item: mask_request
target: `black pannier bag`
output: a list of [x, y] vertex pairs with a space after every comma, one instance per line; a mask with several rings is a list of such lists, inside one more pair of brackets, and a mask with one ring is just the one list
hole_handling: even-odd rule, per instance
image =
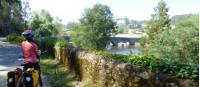
[[11, 71], [7, 73], [7, 87], [16, 87], [15, 75], [15, 71]]
[[27, 72], [24, 72], [23, 76], [24, 78], [23, 77], [23, 82], [25, 87], [33, 87], [33, 79], [31, 74]]

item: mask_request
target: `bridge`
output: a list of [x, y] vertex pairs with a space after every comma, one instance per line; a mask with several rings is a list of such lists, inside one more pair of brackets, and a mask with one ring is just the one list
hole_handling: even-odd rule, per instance
[[[117, 46], [120, 44], [118, 43], [129, 45], [135, 45], [135, 43], [139, 42], [139, 39], [146, 34], [118, 34], [116, 35], [110, 38], [112, 39], [108, 42], [111, 42], [113, 46]], [[69, 40], [72, 38], [69, 36], [62, 36], [62, 38], [64, 38], [65, 40]], [[53, 39], [57, 39], [59, 37], [52, 37]]]
[[115, 36], [111, 37], [111, 38], [110, 42], [115, 46], [119, 45], [120, 44], [133, 45], [135, 45], [136, 42], [139, 42], [139, 39], [146, 34], [118, 34]]
[[124, 44], [123, 43], [130, 45], [135, 45], [136, 42], [139, 42], [139, 38], [132, 38], [118, 37], [111, 37], [111, 38], [110, 42], [115, 46], [116, 46], [120, 43]]

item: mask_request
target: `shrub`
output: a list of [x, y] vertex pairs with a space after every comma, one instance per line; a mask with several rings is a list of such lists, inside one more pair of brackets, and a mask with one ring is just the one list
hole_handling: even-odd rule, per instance
[[146, 56], [139, 56], [125, 55], [113, 54], [101, 51], [97, 51], [96, 53], [104, 57], [105, 58], [111, 58], [120, 59], [126, 62], [128, 62], [134, 65], [140, 66], [153, 71], [153, 72], [160, 73], [166, 73], [171, 75], [175, 75], [177, 77], [181, 78], [185, 78], [189, 79], [198, 80], [198, 69], [199, 69], [197, 64], [193, 63], [184, 63], [181, 61], [177, 59], [173, 58], [165, 59], [167, 58], [158, 58], [154, 56], [150, 55]]
[[54, 47], [56, 40], [49, 37], [44, 37], [46, 38], [34, 38], [34, 39], [38, 46], [38, 50], [39, 49], [43, 52], [45, 52], [49, 54], [54, 55]]
[[126, 55], [114, 54], [108, 53], [104, 51], [97, 51], [95, 52], [105, 58], [109, 58], [122, 59], [124, 61], [128, 62], [128, 57], [130, 57]]
[[60, 40], [56, 42], [54, 47], [57, 48], [66, 48], [70, 49], [74, 47], [73, 46], [72, 43], [69, 42], [65, 40]]
[[14, 33], [6, 36], [6, 41], [12, 43], [19, 44], [17, 45], [22, 44], [20, 43], [24, 40], [23, 36], [22, 36], [18, 34]]
[[154, 55], [158, 57], [167, 58], [176, 58], [182, 60], [182, 62], [188, 62], [191, 60], [195, 63], [197, 64], [198, 63], [199, 55], [199, 28], [198, 23], [199, 25], [199, 19], [198, 15], [193, 15], [190, 17], [179, 21], [175, 24], [175, 28], [173, 29], [167, 30], [167, 29], [160, 33], [156, 35], [154, 35], [154, 40], [151, 40], [150, 44], [149, 42], [149, 47], [146, 48], [148, 52], [146, 53]]
[[158, 66], [163, 63], [163, 59], [154, 57], [155, 56], [132, 56], [128, 58], [128, 60], [131, 64], [136, 65], [143, 67], [147, 69], [149, 69], [153, 71], [157, 71]]
[[179, 61], [181, 60], [169, 59], [165, 59], [165, 61], [159, 65], [157, 70], [160, 72], [164, 73], [173, 74], [171, 75], [176, 75], [178, 77], [183, 78], [187, 78], [197, 80], [198, 78], [198, 65], [190, 63], [183, 63]]

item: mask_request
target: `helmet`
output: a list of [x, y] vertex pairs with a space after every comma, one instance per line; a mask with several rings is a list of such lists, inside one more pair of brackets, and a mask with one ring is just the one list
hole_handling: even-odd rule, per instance
[[23, 33], [22, 31], [22, 35], [25, 37], [33, 37], [34, 35], [34, 34], [31, 30], [27, 29], [26, 30], [25, 29]]

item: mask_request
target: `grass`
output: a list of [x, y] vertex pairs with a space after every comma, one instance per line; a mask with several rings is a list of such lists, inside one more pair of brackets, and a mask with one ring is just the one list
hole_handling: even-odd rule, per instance
[[91, 83], [87, 82], [89, 83], [87, 83], [82, 87], [94, 87]]
[[48, 81], [52, 87], [74, 87], [75, 84], [73, 83], [76, 83], [78, 79], [73, 73], [71, 73], [68, 71], [66, 69], [63, 65], [59, 64], [55, 64], [55, 63], [54, 59], [50, 56], [46, 55], [43, 55], [41, 56], [40, 65], [42, 73], [42, 74], [46, 76]]

